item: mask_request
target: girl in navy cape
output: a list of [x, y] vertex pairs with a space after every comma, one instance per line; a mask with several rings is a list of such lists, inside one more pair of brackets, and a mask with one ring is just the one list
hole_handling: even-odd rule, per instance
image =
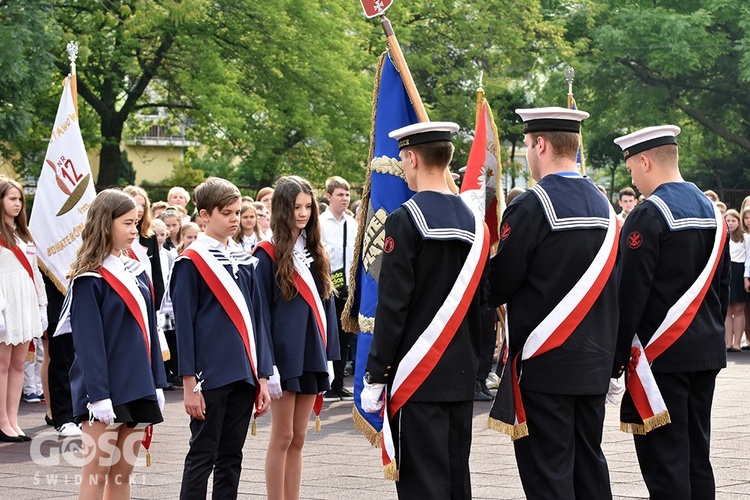
[[265, 468], [267, 495], [270, 500], [292, 498], [299, 498], [302, 463], [302, 451], [313, 406], [318, 395], [330, 389], [333, 359], [338, 359], [340, 355], [329, 260], [323, 247], [318, 219], [318, 211], [310, 182], [300, 177], [288, 176], [279, 180], [273, 193], [271, 224], [274, 239], [258, 243], [253, 254], [259, 259], [257, 270], [264, 301], [263, 319], [270, 331], [273, 344], [274, 372], [267, 384], [271, 398], [271, 429]]
[[62, 314], [69, 314], [76, 354], [70, 372], [70, 378], [74, 415], [89, 421], [83, 423], [84, 462], [78, 499], [130, 498], [130, 476], [138, 456], [145, 425], [161, 422], [164, 402], [163, 388], [167, 386], [155, 320], [153, 287], [142, 264], [123, 255], [134, 242], [138, 243], [138, 213], [134, 199], [119, 190], [108, 189], [100, 192], [91, 205], [82, 235], [83, 242], [70, 269], [68, 277], [73, 279], [69, 288], [68, 307]]

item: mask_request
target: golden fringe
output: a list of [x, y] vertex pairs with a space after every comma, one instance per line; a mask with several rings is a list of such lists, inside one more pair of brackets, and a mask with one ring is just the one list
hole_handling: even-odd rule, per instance
[[257, 436], [257, 419], [255, 418], [252, 419], [251, 431], [251, 435], [253, 436]]
[[390, 480], [399, 481], [399, 471], [394, 460], [386, 466], [384, 466], [384, 478]]
[[512, 441], [528, 436], [528, 427], [526, 422], [515, 425], [500, 421], [491, 417], [488, 417], [488, 428], [505, 434], [509, 435]]
[[321, 429], [322, 424], [321, 423], [320, 417], [316, 415], [316, 417], [314, 425], [314, 430], [318, 433]]
[[385, 156], [382, 156], [377, 158], [373, 158], [371, 162], [371, 171], [374, 172], [388, 174], [405, 179], [405, 175], [402, 164], [399, 160]]
[[[369, 170], [374, 153], [375, 131], [375, 123], [378, 99], [378, 94], [380, 85], [383, 66], [385, 62], [386, 52], [383, 52], [379, 58], [374, 86], [371, 115], [371, 121], [370, 146], [367, 163], [368, 171], [361, 199], [361, 207], [364, 207], [364, 214], [360, 218], [353, 256], [359, 256], [361, 253], [367, 219], [367, 212], [369, 208], [371, 183], [371, 176]], [[351, 316], [355, 296], [356, 284], [356, 272], [359, 258], [354, 258], [350, 267], [349, 274], [349, 287], [347, 300], [341, 316], [342, 327], [345, 331], [357, 333], [359, 331], [358, 318]]]
[[150, 467], [152, 464], [152, 462], [150, 450], [147, 449], [145, 459], [146, 457], [146, 467]]
[[373, 447], [380, 448], [382, 443], [381, 438], [381, 432], [375, 430], [375, 429], [359, 412], [355, 405], [352, 411], [352, 417], [355, 428], [368, 440]]
[[55, 286], [63, 295], [67, 295], [67, 287], [59, 281], [52, 271], [47, 267], [41, 259], [37, 259], [38, 266], [43, 273], [52, 281]]
[[620, 430], [626, 433], [638, 435], [645, 435], [649, 432], [657, 428], [671, 423], [671, 419], [668, 411], [666, 410], [662, 412], [644, 420], [643, 424], [638, 424], [621, 422], [620, 426]]

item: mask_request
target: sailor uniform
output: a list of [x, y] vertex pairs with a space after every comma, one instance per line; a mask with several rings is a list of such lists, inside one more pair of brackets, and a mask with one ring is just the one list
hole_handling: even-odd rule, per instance
[[[614, 265], [617, 248], [617, 223], [612, 209], [590, 179], [574, 172], [547, 175], [533, 188], [515, 199], [504, 214], [500, 230], [500, 245], [490, 264], [490, 306], [508, 305], [509, 350], [508, 362], [502, 383], [521, 378], [515, 388], [524, 406], [528, 432], [515, 435], [505, 427], [515, 424], [502, 418], [503, 404], [500, 389], [490, 414], [500, 429], [514, 437], [515, 452], [524, 490], [529, 498], [611, 498], [607, 466], [601, 447], [605, 396], [608, 389], [616, 338], [618, 314]], [[553, 337], [561, 332], [560, 345], [541, 351], [544, 344], [529, 356], [530, 345], [537, 335]], [[591, 282], [589, 291], [576, 298], [573, 293], [587, 280]], [[602, 254], [607, 257], [608, 266], [594, 267]], [[560, 309], [568, 302], [575, 308], [570, 313]]]
[[321, 283], [314, 266], [312, 258], [306, 246], [306, 234], [304, 229], [297, 240], [293, 251], [295, 260], [307, 268], [315, 286], [314, 292], [320, 299], [325, 323], [322, 335], [315, 312], [299, 292], [289, 300], [284, 300], [276, 278], [277, 266], [269, 252], [272, 244], [264, 241], [255, 248], [254, 256], [259, 260], [257, 268], [258, 279], [265, 306], [261, 309], [263, 320], [270, 333], [274, 358], [280, 377], [282, 390], [308, 394], [317, 394], [330, 389], [328, 378], [328, 361], [340, 359], [340, 352], [335, 305], [332, 296], [326, 299], [320, 298], [321, 287]]
[[[471, 445], [471, 423], [475, 384], [482, 333], [482, 314], [486, 306], [483, 283], [486, 277], [488, 244], [486, 229], [459, 196], [423, 190], [388, 216], [385, 226], [385, 237], [374, 332], [366, 367], [373, 382], [387, 384], [389, 398], [387, 408], [398, 408], [396, 393], [409, 389], [414, 390], [384, 424], [384, 430], [392, 429], [394, 450], [399, 469], [397, 489], [400, 498], [471, 498], [468, 458]], [[425, 340], [431, 326], [438, 322], [449, 298], [460, 300], [464, 311], [446, 331], [452, 328], [453, 335], [445, 346], [438, 340], [433, 345], [440, 356], [430, 360], [432, 349], [420, 359], [412, 360], [411, 356]], [[474, 292], [456, 291], [455, 285], [463, 275], [465, 265], [471, 257]], [[410, 362], [414, 369], [406, 374], [402, 384], [399, 378]], [[435, 364], [428, 373], [417, 373], [430, 363]]]
[[[680, 336], [656, 358], [648, 361], [672, 422], [634, 438], [642, 472], [652, 498], [712, 498], [716, 495], [709, 457], [710, 419], [715, 377], [726, 364], [724, 325], [728, 304], [729, 258], [728, 243], [719, 248], [716, 268], [694, 316]], [[724, 230], [723, 222], [711, 203], [695, 185], [684, 182], [661, 184], [642, 205], [633, 210], [622, 229], [618, 275], [620, 310], [619, 337], [614, 369], [618, 374], [630, 357], [631, 343], [635, 334], [642, 345], [647, 346], [677, 302], [697, 280], [708, 264], [718, 231]], [[639, 417], [629, 390], [622, 401], [622, 422], [631, 422]]]
[[[110, 255], [106, 258], [101, 271], [85, 273], [76, 277], [72, 282], [63, 315], [69, 314], [75, 352], [75, 357], [70, 370], [70, 381], [74, 416], [88, 418], [87, 403], [110, 398], [116, 415], [115, 422], [127, 422], [129, 426], [141, 423], [157, 423], [163, 421], [158, 407], [155, 389], [167, 386], [156, 326], [152, 288], [145, 269], [136, 261], [122, 257], [118, 258]], [[116, 277], [121, 276], [134, 281], [126, 285], [136, 287], [141, 297], [135, 297], [141, 307], [135, 312], [144, 316], [139, 319], [120, 294], [102, 275], [109, 268]], [[147, 322], [148, 344], [144, 339], [143, 322]]]
[[[262, 303], [255, 270], [255, 260], [230, 238], [227, 246], [201, 232], [194, 243], [176, 260], [169, 286], [169, 294], [172, 298], [178, 349], [179, 375], [195, 376], [200, 380], [206, 407], [205, 420], [190, 419], [191, 438], [189, 451], [185, 459], [180, 499], [205, 499], [208, 479], [212, 471], [214, 475], [213, 498], [236, 498], [242, 462], [242, 450], [248, 431], [258, 388], [257, 379], [271, 376], [273, 366], [266, 329], [258, 313]], [[209, 284], [211, 270], [200, 271], [204, 252], [217, 263], [217, 271], [228, 275], [220, 277], [234, 283], [245, 304], [234, 304], [235, 297], [231, 295], [224, 300], [232, 302], [235, 307], [247, 305], [249, 324], [245, 323], [250, 351], [233, 319], [224, 308], [233, 304], [223, 304]]]

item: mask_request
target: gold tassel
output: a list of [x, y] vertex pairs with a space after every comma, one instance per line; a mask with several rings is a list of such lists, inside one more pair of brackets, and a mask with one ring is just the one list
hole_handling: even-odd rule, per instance
[[376, 431], [372, 426], [359, 412], [356, 406], [353, 406], [352, 415], [353, 422], [356, 429], [369, 441], [371, 445], [377, 448], [380, 448], [382, 443], [381, 436], [381, 432]]
[[255, 418], [252, 419], [251, 430], [251, 435], [253, 436], [257, 436], [257, 419]]
[[146, 467], [150, 467], [152, 464], [151, 455], [150, 450], [146, 450]]
[[528, 427], [526, 421], [520, 424], [514, 425], [489, 417], [488, 420], [488, 428], [508, 435], [512, 441], [528, 436]]
[[384, 466], [384, 478], [390, 480], [399, 481], [399, 471], [394, 460], [389, 463], [388, 465]]
[[671, 423], [671, 418], [667, 410], [644, 420], [643, 424], [638, 424], [621, 422], [620, 426], [620, 430], [626, 433], [638, 435], [645, 435], [649, 432], [657, 428]]
[[316, 415], [316, 417], [314, 425], [314, 429], [316, 432], [321, 430], [321, 422], [320, 417]]

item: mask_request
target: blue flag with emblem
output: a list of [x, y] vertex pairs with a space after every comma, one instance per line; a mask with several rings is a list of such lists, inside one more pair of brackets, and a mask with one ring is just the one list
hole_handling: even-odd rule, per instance
[[407, 186], [400, 160], [397, 140], [388, 137], [388, 133], [396, 129], [419, 121], [400, 76], [387, 53], [382, 53], [379, 63], [374, 92], [374, 113], [368, 169], [361, 206], [367, 210], [362, 212], [355, 249], [356, 260], [350, 271], [350, 294], [342, 317], [344, 329], [358, 333], [354, 377], [354, 400], [353, 417], [356, 428], [375, 446], [379, 446], [382, 418], [379, 413], [366, 413], [361, 408], [360, 400], [366, 363], [372, 339], [378, 295], [378, 279], [382, 257], [385, 217], [415, 194]]

